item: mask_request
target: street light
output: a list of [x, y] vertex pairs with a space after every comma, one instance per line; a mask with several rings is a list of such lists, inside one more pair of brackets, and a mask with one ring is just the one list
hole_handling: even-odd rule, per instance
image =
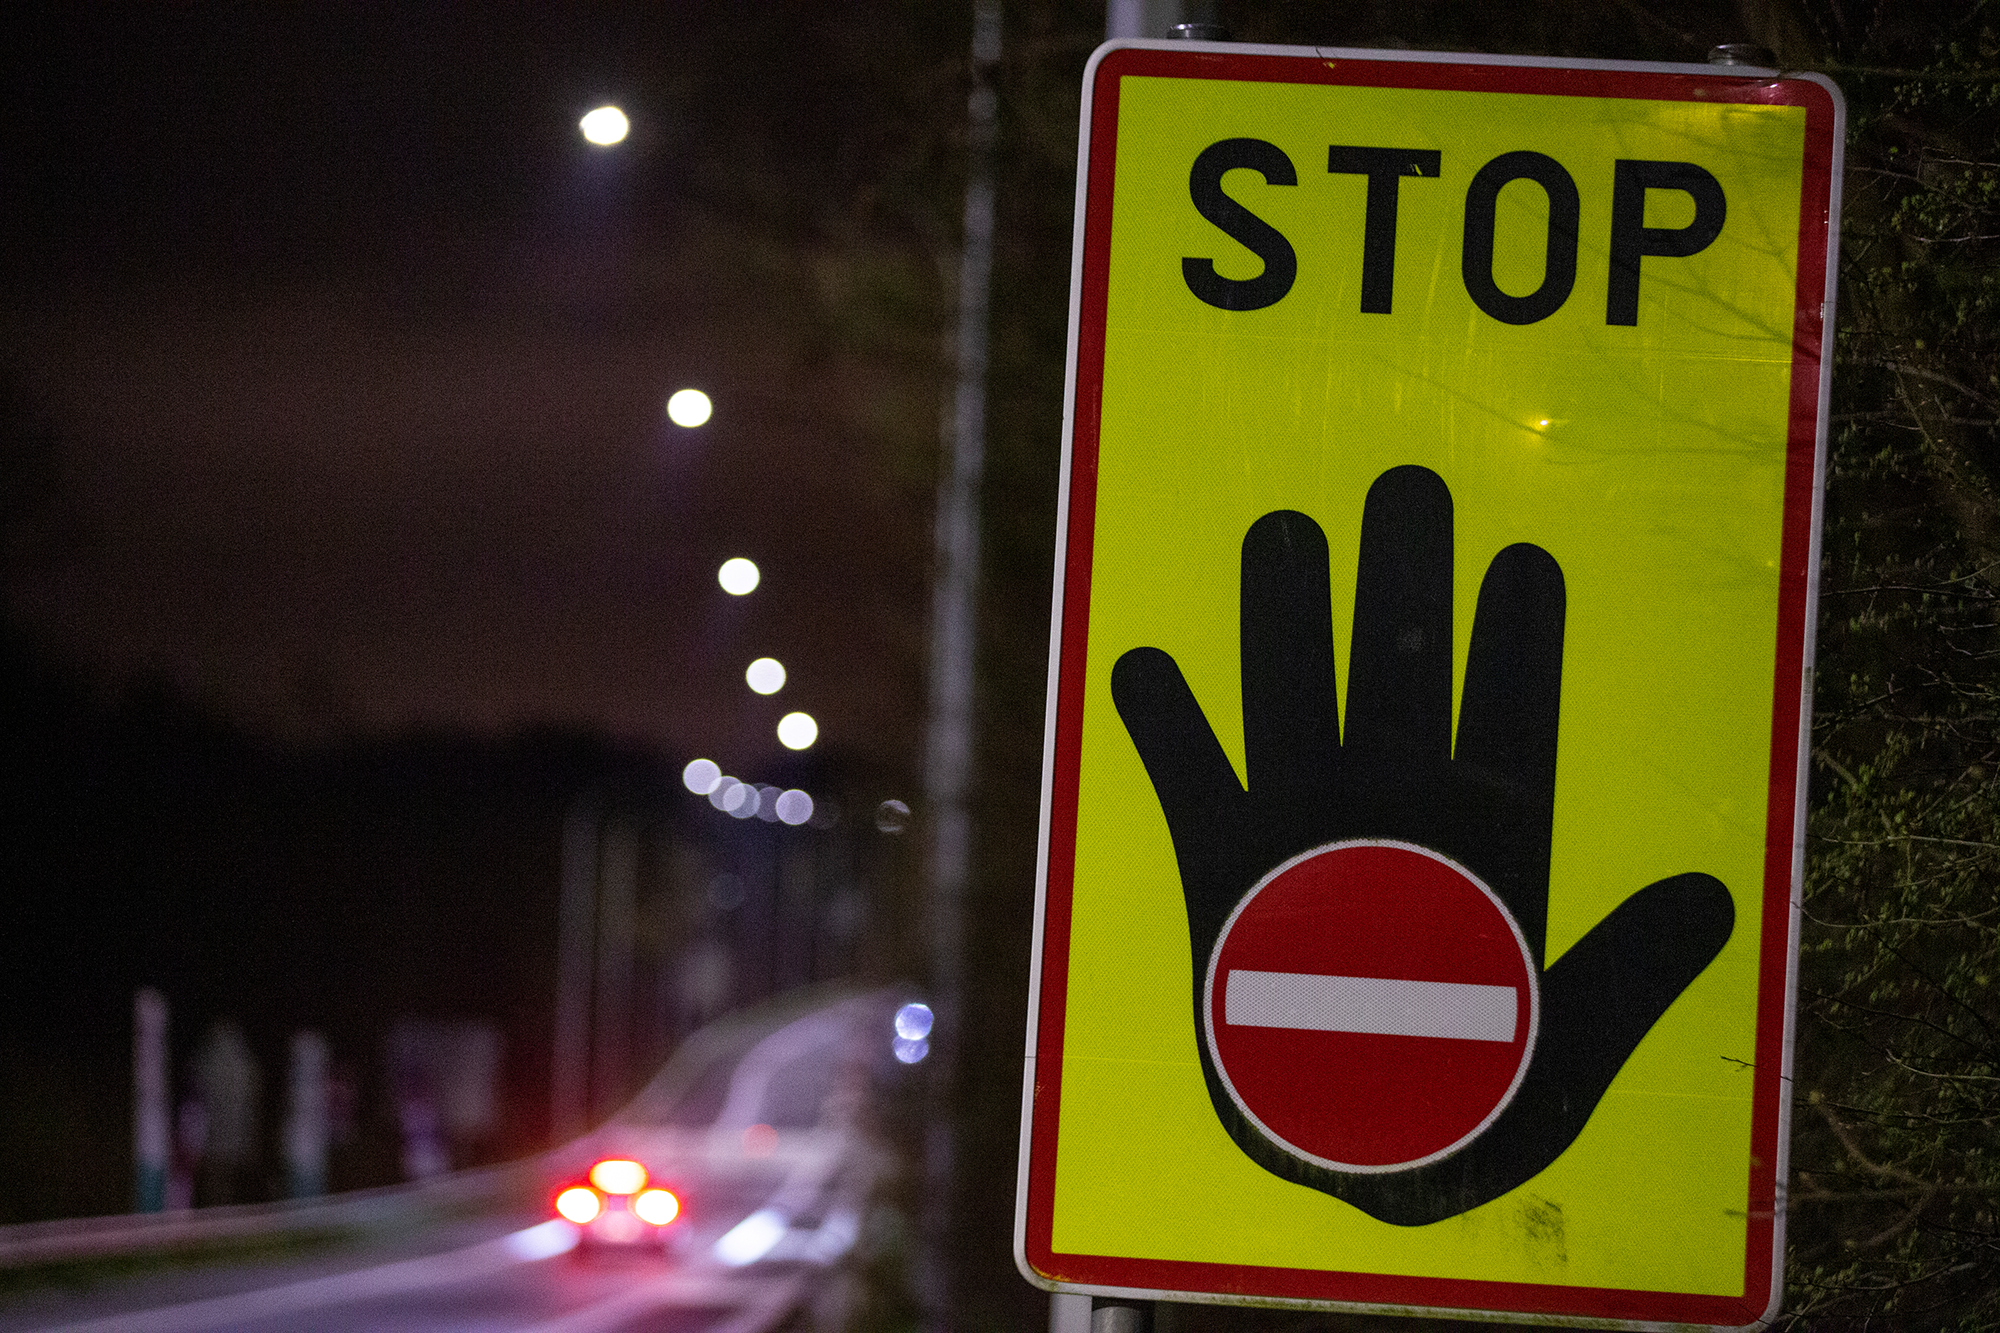
[[672, 394], [667, 401], [666, 412], [670, 420], [678, 426], [691, 429], [703, 425], [711, 418], [713, 411], [712, 400], [702, 391], [692, 388], [683, 388]]
[[608, 147], [619, 143], [627, 137], [630, 129], [629, 118], [617, 107], [610, 104], [593, 109], [580, 119], [579, 128], [584, 138], [595, 146]]
[[792, 712], [782, 717], [777, 728], [778, 739], [788, 748], [797, 751], [802, 751], [808, 748], [816, 741], [818, 733], [817, 723], [809, 714], [802, 712]]
[[746, 682], [752, 690], [761, 695], [771, 695], [780, 690], [786, 682], [787, 674], [782, 664], [774, 658], [762, 657], [750, 663], [745, 672]]

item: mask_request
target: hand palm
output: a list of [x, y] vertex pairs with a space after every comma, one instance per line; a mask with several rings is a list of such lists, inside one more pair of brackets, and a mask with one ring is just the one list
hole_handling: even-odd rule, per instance
[[1129, 650], [1113, 667], [1112, 694], [1162, 802], [1181, 871], [1193, 951], [1196, 1023], [1203, 1023], [1205, 969], [1232, 910], [1272, 869], [1307, 851], [1354, 838], [1409, 843], [1440, 853], [1477, 874], [1512, 915], [1540, 977], [1541, 1014], [1531, 1061], [1509, 1103], [1480, 1134], [1443, 1158], [1398, 1171], [1343, 1171], [1305, 1160], [1246, 1119], [1224, 1088], [1207, 1043], [1200, 1043], [1205, 1078], [1224, 1127], [1251, 1158], [1281, 1177], [1334, 1195], [1385, 1221], [1412, 1226], [1456, 1215], [1502, 1194], [1541, 1171], [1571, 1144], [1637, 1043], [1730, 937], [1734, 908], [1726, 887], [1706, 874], [1679, 874], [1635, 892], [1551, 967], [1543, 967], [1566, 593], [1559, 567], [1540, 547], [1513, 545], [1494, 558], [1478, 598], [1455, 748], [1451, 729], [1452, 523], [1450, 494], [1434, 472], [1401, 466], [1378, 478], [1364, 509], [1346, 729], [1338, 719], [1326, 540], [1310, 518], [1284, 510], [1264, 516], [1245, 537], [1242, 567], [1241, 648], [1247, 785], [1244, 789], [1171, 657], [1155, 648]]

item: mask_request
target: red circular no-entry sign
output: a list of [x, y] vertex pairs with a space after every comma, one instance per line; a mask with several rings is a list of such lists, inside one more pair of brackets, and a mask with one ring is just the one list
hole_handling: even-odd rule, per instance
[[1203, 1011], [1210, 1053], [1233, 1100], [1264, 1134], [1292, 1154], [1330, 1168], [1363, 1172], [1404, 1169], [1440, 1159], [1478, 1135], [1513, 1097], [1532, 1053], [1538, 1006], [1536, 970], [1518, 925], [1490, 889], [1461, 865], [1427, 849], [1395, 841], [1352, 841], [1314, 849], [1279, 866], [1245, 896], [1225, 925], [1210, 958]]

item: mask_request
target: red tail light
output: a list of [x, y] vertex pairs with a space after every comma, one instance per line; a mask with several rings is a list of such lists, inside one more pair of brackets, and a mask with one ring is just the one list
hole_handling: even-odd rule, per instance
[[652, 1188], [639, 1193], [631, 1202], [631, 1209], [640, 1219], [655, 1226], [663, 1226], [673, 1221], [680, 1211], [680, 1202], [674, 1194], [664, 1189]]
[[632, 1195], [644, 1188], [649, 1174], [638, 1162], [627, 1159], [605, 1159], [596, 1163], [590, 1170], [589, 1177], [592, 1184], [608, 1195]]
[[584, 1225], [595, 1219], [602, 1210], [602, 1201], [594, 1190], [580, 1186], [564, 1189], [556, 1198], [554, 1206], [559, 1214], [575, 1224]]

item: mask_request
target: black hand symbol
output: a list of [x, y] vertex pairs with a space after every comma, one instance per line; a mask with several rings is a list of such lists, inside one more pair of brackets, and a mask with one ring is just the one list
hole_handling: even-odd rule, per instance
[[1425, 468], [1404, 465], [1382, 475], [1369, 491], [1362, 524], [1346, 729], [1339, 728], [1327, 545], [1316, 523], [1295, 511], [1272, 512], [1253, 525], [1244, 539], [1241, 575], [1241, 665], [1248, 788], [1246, 792], [1171, 656], [1153, 647], [1127, 651], [1112, 670], [1113, 699], [1150, 776], [1170, 828], [1183, 884], [1192, 947], [1197, 1031], [1203, 1031], [1206, 970], [1231, 912], [1270, 871], [1306, 851], [1350, 840], [1396, 841], [1434, 850], [1476, 874], [1512, 915], [1539, 979], [1539, 1022], [1527, 1068], [1506, 1105], [1477, 1136], [1440, 1158], [1401, 1169], [1342, 1171], [1303, 1158], [1251, 1123], [1225, 1088], [1206, 1040], [1198, 1043], [1212, 1103], [1235, 1143], [1269, 1172], [1341, 1198], [1382, 1221], [1415, 1226], [1454, 1216], [1497, 1197], [1541, 1172], [1575, 1140], [1615, 1075], [1657, 1019], [1719, 952], [1733, 931], [1734, 903], [1721, 882], [1703, 873], [1679, 874], [1640, 889], [1546, 969], [1544, 951], [1565, 611], [1563, 574], [1545, 550], [1519, 543], [1495, 556], [1478, 596], [1455, 751], [1451, 727], [1452, 505], [1443, 480]]

